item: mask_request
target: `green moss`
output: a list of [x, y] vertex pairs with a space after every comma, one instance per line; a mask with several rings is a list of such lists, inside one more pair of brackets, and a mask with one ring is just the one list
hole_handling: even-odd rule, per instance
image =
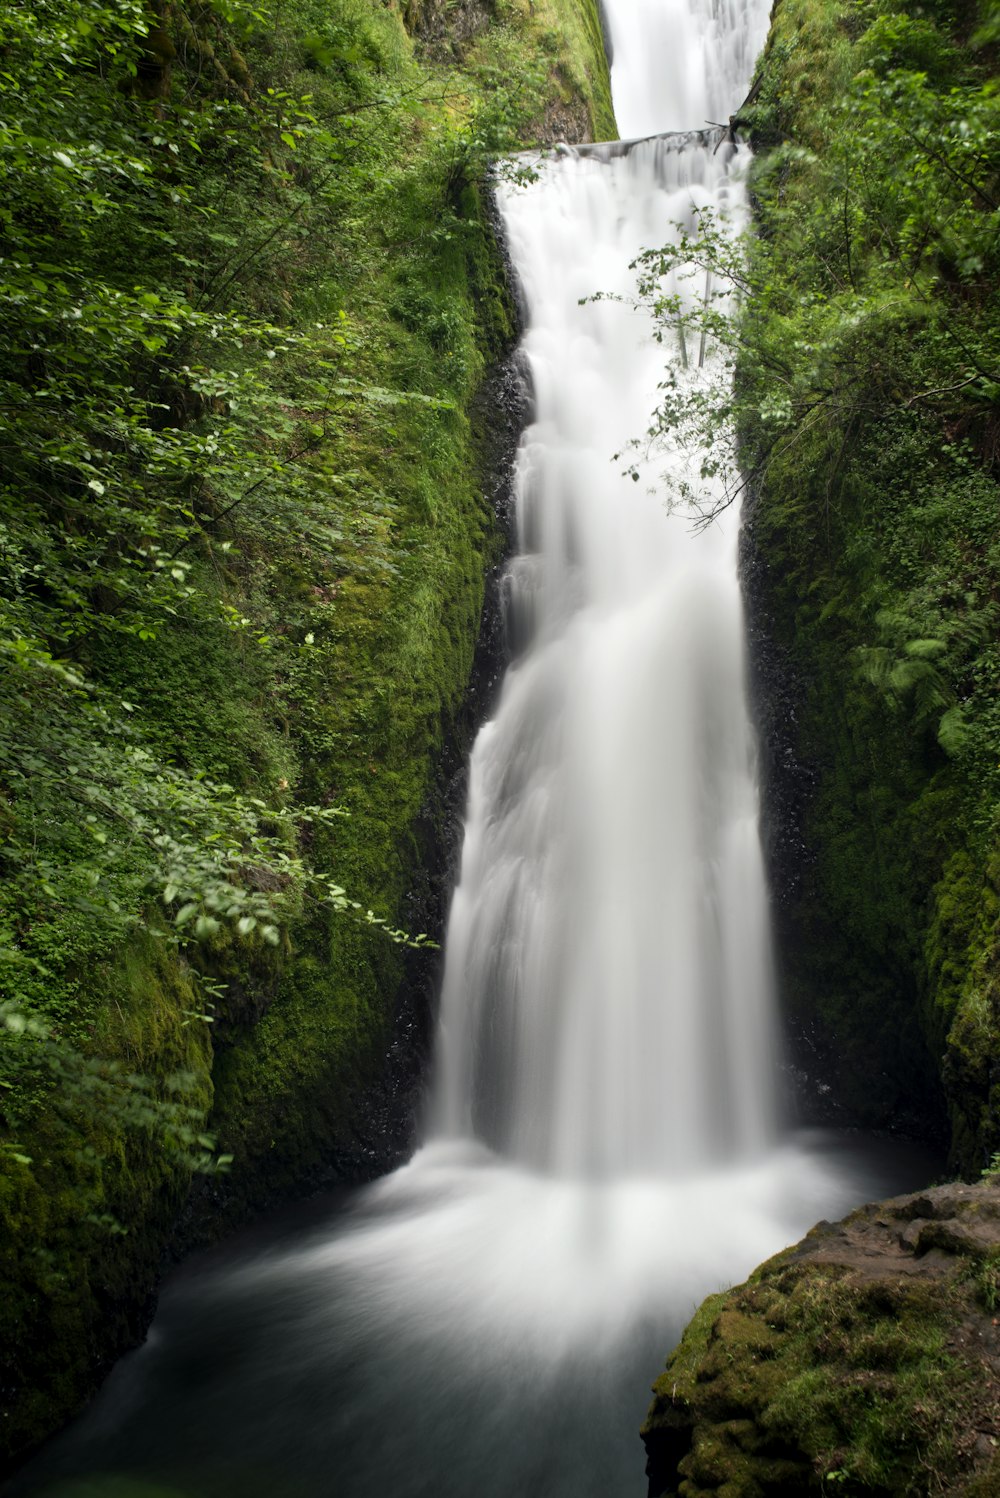
[[[898, 1225], [935, 1208], [917, 1200], [912, 1206], [863, 1209], [838, 1228], [821, 1225], [799, 1246], [767, 1262], [742, 1287], [704, 1302], [654, 1387], [654, 1399], [643, 1432], [652, 1461], [653, 1491], [698, 1498], [709, 1493], [788, 1495], [827, 1491], [925, 1494], [974, 1476], [983, 1458], [974, 1431], [992, 1428], [993, 1395], [978, 1361], [977, 1339], [985, 1336], [982, 1294], [994, 1291], [993, 1256], [954, 1259], [949, 1267], [914, 1271], [899, 1262]], [[962, 1202], [958, 1212], [975, 1211], [975, 1201]]]
[[541, 14], [541, 25], [551, 51], [561, 58], [564, 92], [570, 96], [582, 96], [588, 103], [592, 140], [613, 140], [617, 138], [599, 9], [595, 0], [545, 0], [533, 9]]
[[[189, 1171], [156, 1140], [111, 1115], [89, 1113], [79, 1099], [40, 1096], [21, 1124], [17, 1154], [0, 1151], [0, 1271], [6, 1291], [0, 1301], [0, 1354], [4, 1451], [9, 1458], [31, 1447], [74, 1412], [113, 1353], [141, 1337], [167, 1233], [188, 1189]], [[148, 941], [136, 943], [97, 975], [106, 1004], [91, 1037], [94, 1050], [154, 1079], [185, 1076], [187, 1101], [206, 1115], [211, 1101], [211, 1051], [204, 1025], [188, 1022], [199, 1000], [172, 959]]]
[[[983, 204], [969, 191], [947, 198], [955, 179], [925, 152], [915, 118], [944, 134], [994, 110], [979, 54], [964, 45], [966, 17], [886, 2], [866, 8], [786, 0], [776, 10], [751, 121], [764, 151], [755, 165], [754, 192], [761, 233], [751, 253], [761, 291], [748, 316], [740, 375], [743, 457], [762, 477], [752, 525], [765, 572], [761, 608], [802, 686], [793, 747], [814, 785], [802, 826], [809, 854], [784, 937], [787, 999], [797, 1025], [826, 1053], [838, 1097], [860, 1122], [940, 1128], [943, 1082], [956, 1166], [975, 1174], [996, 1147], [998, 1126], [986, 1059], [1000, 1044], [993, 982], [997, 950], [995, 861], [1000, 755], [995, 641], [1000, 578], [994, 450], [983, 426], [991, 394], [944, 378], [952, 348], [976, 338], [992, 350], [1000, 323], [993, 276], [977, 256]], [[957, 269], [964, 237], [977, 268]], [[907, 240], [917, 216], [922, 224], [920, 243]]]

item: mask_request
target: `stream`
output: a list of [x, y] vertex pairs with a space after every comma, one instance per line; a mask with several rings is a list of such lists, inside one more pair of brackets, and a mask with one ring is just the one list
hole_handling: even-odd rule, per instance
[[[755, 740], [748, 709], [735, 507], [701, 530], [669, 505], [698, 455], [628, 448], [647, 429], [668, 358], [686, 380], [708, 377], [714, 359], [658, 340], [648, 312], [634, 303], [634, 256], [696, 226], [700, 209], [735, 234], [747, 223], [746, 153], [706, 126], [739, 108], [767, 30], [767, 0], [608, 0], [615, 106], [625, 146], [565, 147], [536, 161], [533, 182], [501, 179], [497, 196], [527, 315], [522, 349], [534, 400], [515, 466], [518, 542], [505, 585], [513, 658], [495, 711], [473, 748], [461, 872], [449, 919], [439, 1034], [423, 1143], [411, 1162], [386, 1179], [242, 1237], [185, 1267], [166, 1285], [147, 1344], [121, 1361], [91, 1409], [31, 1463], [9, 1493], [89, 1498], [620, 1498], [644, 1492], [641, 1425], [651, 1381], [702, 1297], [739, 1279], [822, 1217], [836, 1218], [864, 1200], [923, 1185], [933, 1165], [919, 1149], [795, 1129], [783, 1113], [766, 883], [759, 839]], [[703, 294], [701, 279], [682, 275], [667, 290], [686, 300]]]

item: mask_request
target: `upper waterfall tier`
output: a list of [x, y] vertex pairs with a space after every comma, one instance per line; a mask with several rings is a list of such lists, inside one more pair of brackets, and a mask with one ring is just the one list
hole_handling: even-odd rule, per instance
[[612, 60], [611, 75], [615, 112], [621, 136], [628, 139], [674, 130], [697, 130], [707, 121], [726, 123], [748, 92], [754, 64], [766, 38], [770, 5], [765, 0], [646, 0], [617, 0], [604, 11]]

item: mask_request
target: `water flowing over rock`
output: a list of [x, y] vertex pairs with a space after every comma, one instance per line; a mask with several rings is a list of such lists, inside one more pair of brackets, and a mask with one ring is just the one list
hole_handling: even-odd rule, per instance
[[[613, 1173], [696, 1165], [761, 1148], [774, 1137], [771, 979], [766, 896], [758, 836], [753, 742], [745, 704], [742, 617], [735, 565], [735, 513], [697, 534], [683, 515], [669, 516], [661, 453], [644, 460], [635, 484], [615, 457], [650, 421], [664, 357], [648, 313], [622, 300], [587, 301], [597, 291], [626, 299], [635, 289], [630, 263], [644, 247], [665, 242], [704, 205], [737, 229], [744, 215], [740, 154], [693, 137], [645, 140], [625, 154], [610, 150], [544, 164], [532, 189], [507, 188], [502, 197], [508, 240], [531, 317], [524, 345], [535, 394], [534, 416], [522, 439], [517, 478], [519, 553], [509, 569], [508, 608], [514, 638], [526, 646], [474, 751], [462, 873], [450, 917], [441, 1034], [441, 1127], [452, 1135], [473, 1134], [514, 1159], [562, 1173]], [[690, 298], [692, 284], [681, 276], [675, 289]]]

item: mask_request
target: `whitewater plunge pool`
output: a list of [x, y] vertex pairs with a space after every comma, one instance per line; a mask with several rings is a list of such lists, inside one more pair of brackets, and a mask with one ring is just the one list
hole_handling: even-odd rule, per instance
[[837, 1213], [859, 1200], [923, 1185], [933, 1165], [924, 1152], [900, 1145], [811, 1134], [791, 1141], [758, 1168], [701, 1176], [671, 1187], [637, 1181], [594, 1188], [558, 1186], [460, 1146], [436, 1146], [384, 1182], [337, 1200], [315, 1202], [193, 1261], [168, 1281], [148, 1342], [119, 1363], [95, 1404], [8, 1489], [12, 1498], [362, 1498], [642, 1498], [644, 1454], [637, 1432], [663, 1359], [702, 1295], [740, 1277], [776, 1246], [775, 1237], [794, 1238], [823, 1211]]
[[[507, 578], [513, 633], [523, 645], [473, 753], [461, 875], [450, 915], [433, 1096], [424, 1148], [395, 1175], [271, 1236], [244, 1239], [178, 1274], [167, 1287], [147, 1344], [121, 1363], [89, 1413], [29, 1467], [8, 1493], [98, 1498], [640, 1498], [644, 1457], [637, 1436], [652, 1380], [696, 1305], [825, 1218], [876, 1197], [925, 1184], [933, 1165], [922, 1153], [792, 1132], [782, 1123], [767, 893], [759, 838], [755, 743], [746, 702], [743, 615], [736, 570], [737, 514], [731, 509], [700, 531], [668, 504], [693, 461], [685, 452], [633, 453], [637, 483], [614, 456], [647, 431], [668, 358], [680, 382], [712, 377], [713, 349], [689, 362], [682, 333], [671, 348], [634, 300], [636, 254], [694, 231], [704, 210], [723, 233], [745, 225], [747, 152], [701, 127], [738, 109], [767, 26], [765, 0], [609, 0], [616, 111], [630, 146], [565, 150], [539, 163], [535, 182], [498, 186], [507, 239], [527, 311], [523, 348], [534, 404], [516, 462], [518, 549]], [[681, 273], [664, 289], [684, 312], [703, 284]]]

